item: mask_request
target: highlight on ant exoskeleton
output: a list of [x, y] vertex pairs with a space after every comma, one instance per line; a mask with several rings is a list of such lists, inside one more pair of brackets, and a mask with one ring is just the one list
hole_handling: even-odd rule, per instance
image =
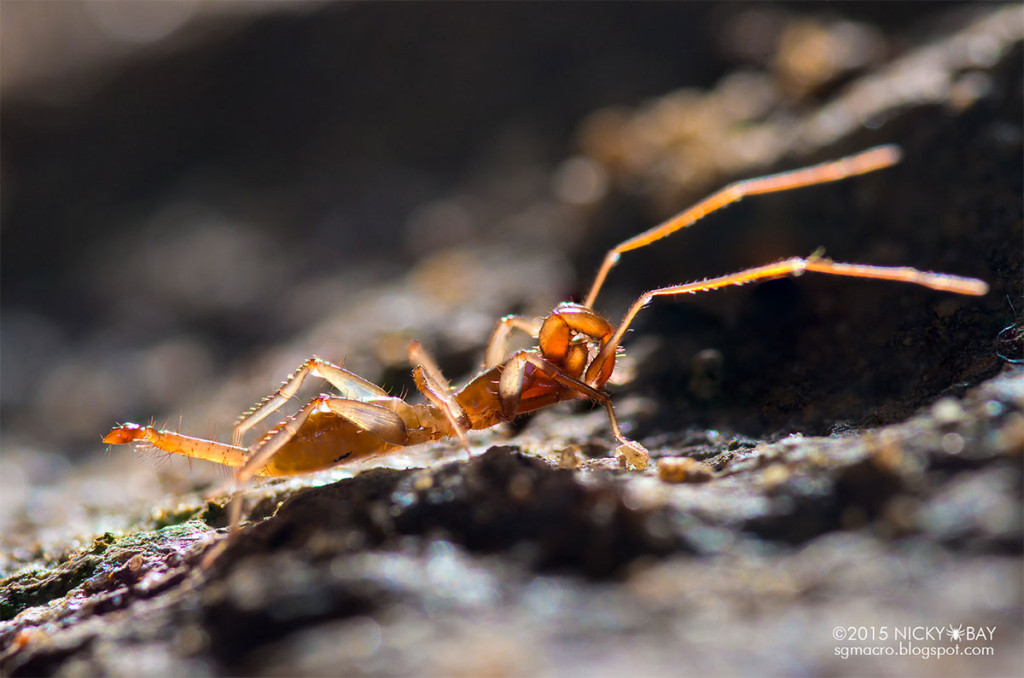
[[[468, 430], [489, 428], [558, 402], [581, 398], [600, 404], [607, 412], [620, 460], [626, 467], [643, 470], [650, 459], [647, 449], [623, 434], [604, 386], [610, 378], [626, 331], [642, 308], [657, 297], [690, 294], [812, 272], [833, 275], [911, 283], [946, 292], [982, 296], [989, 288], [982, 280], [904, 268], [834, 262], [821, 256], [796, 257], [719, 277], [646, 291], [631, 305], [618, 325], [594, 311], [595, 301], [608, 274], [623, 253], [649, 245], [746, 196], [777, 192], [840, 180], [892, 166], [900, 160], [899, 147], [885, 145], [822, 164], [735, 182], [664, 222], [615, 246], [607, 253], [583, 303], [562, 302], [544, 318], [509, 316], [499, 319], [487, 343], [482, 371], [462, 386], [453, 390], [433, 359], [417, 341], [408, 347], [414, 381], [425, 402], [414, 404], [387, 394], [383, 389], [331, 362], [311, 357], [274, 392], [237, 421], [230, 444], [129, 423], [116, 426], [102, 441], [113, 444], [145, 442], [159, 449], [236, 468], [236, 488], [255, 476], [280, 476], [307, 473], [391, 453], [407, 446], [454, 436], [469, 453]], [[324, 379], [338, 394], [317, 396], [246, 447], [241, 443], [247, 432], [291, 399], [308, 376]], [[508, 353], [508, 341], [513, 331], [525, 332], [538, 341], [535, 348]]]

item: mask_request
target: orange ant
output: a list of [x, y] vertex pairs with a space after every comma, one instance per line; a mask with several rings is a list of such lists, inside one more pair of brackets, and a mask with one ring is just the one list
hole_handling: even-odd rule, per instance
[[[913, 269], [840, 263], [818, 256], [790, 259], [720, 277], [647, 291], [634, 302], [616, 327], [592, 308], [609, 271], [624, 253], [650, 244], [744, 197], [830, 182], [892, 166], [901, 159], [898, 147], [887, 144], [835, 161], [733, 183], [661, 224], [617, 245], [607, 254], [583, 303], [561, 303], [544, 318], [505, 317], [498, 321], [487, 345], [483, 371], [458, 390], [453, 390], [432, 358], [417, 341], [408, 348], [416, 386], [427, 402], [413, 405], [333, 363], [313, 357], [306, 362], [274, 393], [239, 419], [230, 445], [130, 423], [119, 425], [103, 438], [104, 443], [119, 444], [143, 441], [166, 451], [238, 468], [234, 481], [238, 486], [255, 476], [279, 476], [306, 473], [390, 453], [402, 447], [454, 436], [468, 452], [467, 430], [487, 428], [561, 401], [584, 397], [606, 408], [621, 460], [629, 467], [645, 469], [650, 457], [644, 446], [623, 436], [604, 385], [609, 380], [622, 339], [638, 312], [656, 297], [698, 293], [763, 280], [802, 275], [806, 270], [833, 275], [906, 282], [957, 294], [984, 295], [989, 287], [981, 280]], [[318, 396], [248, 447], [240, 446], [244, 433], [292, 399], [307, 375], [326, 379], [339, 394]], [[508, 337], [513, 330], [525, 331], [538, 340], [538, 348], [508, 354]]]

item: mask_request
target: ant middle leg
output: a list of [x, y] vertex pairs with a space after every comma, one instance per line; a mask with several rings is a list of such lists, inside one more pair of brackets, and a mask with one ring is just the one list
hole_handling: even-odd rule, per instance
[[413, 375], [417, 388], [429, 401], [443, 412], [453, 432], [471, 459], [472, 455], [466, 432], [470, 427], [469, 418], [458, 403], [452, 393], [452, 388], [434, 359], [418, 341], [412, 341], [408, 347], [410, 361], [414, 364]]

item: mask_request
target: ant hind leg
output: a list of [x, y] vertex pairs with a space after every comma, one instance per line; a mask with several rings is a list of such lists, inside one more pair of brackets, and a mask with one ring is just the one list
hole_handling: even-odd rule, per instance
[[322, 378], [332, 385], [345, 398], [360, 400], [377, 397], [386, 397], [387, 393], [383, 389], [335, 364], [315, 357], [310, 358], [285, 380], [281, 387], [242, 416], [235, 425], [232, 437], [232, 445], [239, 446], [244, 433], [278, 409], [296, 394], [307, 376], [313, 376]]

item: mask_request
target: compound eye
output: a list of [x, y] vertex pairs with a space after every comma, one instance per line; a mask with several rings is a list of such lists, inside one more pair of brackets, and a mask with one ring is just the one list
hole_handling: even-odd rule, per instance
[[559, 365], [563, 365], [567, 356], [572, 338], [572, 330], [562, 317], [556, 312], [548, 316], [542, 326], [539, 334], [538, 341], [541, 352], [548, 361]]
[[572, 344], [569, 348], [568, 354], [563, 364], [563, 368], [568, 375], [577, 378], [581, 375], [586, 367], [589, 356], [589, 352], [587, 344], [578, 342]]

